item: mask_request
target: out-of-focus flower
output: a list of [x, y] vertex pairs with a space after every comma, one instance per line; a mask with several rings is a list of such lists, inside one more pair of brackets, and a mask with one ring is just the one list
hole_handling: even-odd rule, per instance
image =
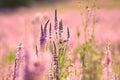
[[15, 62], [14, 69], [13, 80], [14, 80], [18, 79], [16, 78], [19, 77], [19, 72], [21, 64], [23, 60], [23, 56], [24, 52], [23, 51], [23, 46], [21, 42], [18, 46], [18, 50], [17, 50]]
[[49, 22], [49, 19], [44, 26], [44, 29], [42, 25], [41, 26], [41, 31], [40, 44], [41, 48], [44, 48], [45, 44], [47, 40], [46, 41], [47, 33], [47, 26]]
[[103, 75], [101, 80], [115, 80], [115, 77], [112, 71], [112, 61], [111, 52], [109, 48], [109, 47], [108, 45], [107, 51], [105, 57], [105, 59], [103, 61], [104, 68], [103, 71]]

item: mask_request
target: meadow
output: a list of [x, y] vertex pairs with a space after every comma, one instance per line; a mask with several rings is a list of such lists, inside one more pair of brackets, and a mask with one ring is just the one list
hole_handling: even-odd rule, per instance
[[104, 2], [104, 4], [100, 1], [92, 0], [94, 1], [87, 1], [69, 0], [71, 1], [61, 3], [34, 5], [31, 7], [22, 7], [15, 9], [6, 9], [0, 11], [0, 80], [120, 80], [120, 37], [119, 39], [120, 31], [120, 15], [119, 1], [116, 0], [116, 3], [112, 0]]

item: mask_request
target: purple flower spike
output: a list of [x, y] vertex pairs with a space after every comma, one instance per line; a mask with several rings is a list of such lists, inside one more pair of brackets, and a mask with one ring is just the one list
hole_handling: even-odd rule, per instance
[[52, 27], [50, 22], [49, 33], [49, 38], [51, 41], [52, 35], [51, 37], [52, 33]]
[[57, 14], [57, 9], [55, 9], [55, 23], [54, 27], [56, 32], [56, 39], [57, 37], [57, 33], [58, 35], [57, 30], [58, 23]]
[[41, 24], [41, 33], [40, 42], [40, 46], [43, 47], [45, 43], [45, 37], [43, 29], [43, 26]]
[[44, 34], [46, 37], [47, 31], [47, 26], [49, 22], [49, 20], [48, 20], [45, 25], [44, 28]]
[[47, 26], [49, 22], [49, 20], [48, 20], [45, 25], [43, 30], [43, 26], [41, 24], [41, 31], [40, 44], [41, 48], [43, 48], [45, 46], [47, 34]]
[[56, 80], [59, 80], [59, 67], [58, 60], [57, 49], [55, 43], [56, 42], [53, 42], [54, 48], [54, 63], [55, 69], [54, 67], [55, 71], [55, 76]]
[[69, 41], [70, 36], [70, 32], [68, 26], [67, 28], [67, 40]]
[[19, 75], [19, 70], [21, 62], [23, 58], [22, 54], [23, 56], [22, 52], [23, 53], [22, 47], [23, 48], [22, 44], [21, 42], [18, 46], [18, 50], [17, 50], [15, 62], [14, 69], [13, 79], [11, 80], [16, 80], [16, 79]]
[[62, 38], [63, 29], [63, 25], [62, 20], [59, 22], [59, 37]]
[[55, 30], [57, 30], [58, 23], [57, 16], [57, 9], [55, 9]]

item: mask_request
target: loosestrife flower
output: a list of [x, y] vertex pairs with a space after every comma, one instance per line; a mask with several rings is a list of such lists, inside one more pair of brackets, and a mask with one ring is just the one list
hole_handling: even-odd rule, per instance
[[52, 34], [52, 26], [50, 22], [49, 31], [49, 38], [51, 42]]
[[15, 62], [14, 69], [13, 80], [17, 80], [16, 79], [19, 75], [19, 70], [23, 57], [23, 46], [21, 42], [18, 46], [18, 50], [17, 50]]
[[63, 28], [63, 26], [62, 19], [59, 23], [59, 34], [60, 40], [62, 38]]
[[55, 76], [56, 80], [59, 80], [59, 69], [58, 58], [57, 49], [55, 43], [56, 42], [53, 42], [54, 48], [54, 55], [53, 53], [54, 60], [54, 64]]
[[43, 48], [45, 46], [47, 34], [47, 26], [49, 22], [49, 20], [48, 20], [45, 25], [43, 30], [43, 26], [41, 24], [41, 31], [40, 44], [41, 48]]
[[104, 67], [103, 71], [103, 75], [101, 80], [115, 80], [115, 78], [112, 72], [112, 61], [111, 52], [108, 46], [107, 51], [105, 56], [105, 60], [104, 58], [103, 62]]
[[57, 9], [55, 9], [55, 26], [54, 26], [56, 33], [56, 39], [57, 37], [58, 32], [57, 34], [58, 23], [57, 14]]

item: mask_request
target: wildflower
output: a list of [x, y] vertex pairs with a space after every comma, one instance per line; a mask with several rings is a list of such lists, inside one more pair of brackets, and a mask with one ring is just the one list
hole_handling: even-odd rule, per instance
[[17, 50], [15, 62], [14, 69], [13, 80], [17, 80], [16, 79], [19, 75], [19, 69], [23, 58], [22, 54], [23, 56], [23, 51], [22, 47], [23, 47], [21, 42], [18, 46], [18, 50]]
[[28, 68], [29, 64], [29, 58], [28, 51], [26, 51], [24, 57], [24, 67], [23, 80], [31, 80], [31, 76], [32, 78], [30, 71], [29, 70], [29, 66]]
[[49, 38], [51, 41], [52, 35], [51, 37], [52, 33], [52, 29], [51, 24], [50, 22], [49, 33]]
[[67, 29], [67, 39], [62, 42], [68, 42], [70, 38], [70, 32], [68, 26]]
[[54, 80], [54, 75], [52, 71], [53, 71], [53, 66], [51, 62], [51, 68], [49, 74], [49, 78], [50, 80]]
[[55, 69], [54, 67], [55, 71], [56, 80], [59, 80], [59, 67], [58, 60], [57, 49], [55, 43], [56, 42], [53, 42], [54, 48], [54, 63]]
[[59, 34], [60, 40], [62, 38], [63, 28], [63, 26], [62, 19], [59, 23]]
[[55, 9], [55, 26], [54, 26], [56, 33], [56, 38], [57, 36], [57, 28], [58, 24], [57, 13], [57, 9]]
[[115, 80], [115, 78], [112, 72], [112, 61], [111, 52], [109, 48], [109, 45], [107, 49], [107, 50], [104, 61], [103, 62], [104, 66], [105, 64], [103, 71], [103, 76], [101, 80]]
[[40, 44], [42, 47], [45, 43], [45, 38], [43, 28], [42, 24], [41, 27], [41, 35], [40, 40]]
[[67, 40], [69, 41], [70, 36], [70, 32], [68, 26], [67, 28]]
[[41, 24], [41, 31], [40, 44], [41, 48], [43, 48], [45, 46], [47, 34], [47, 26], [49, 22], [49, 20], [48, 20], [45, 25], [43, 30], [43, 26]]

